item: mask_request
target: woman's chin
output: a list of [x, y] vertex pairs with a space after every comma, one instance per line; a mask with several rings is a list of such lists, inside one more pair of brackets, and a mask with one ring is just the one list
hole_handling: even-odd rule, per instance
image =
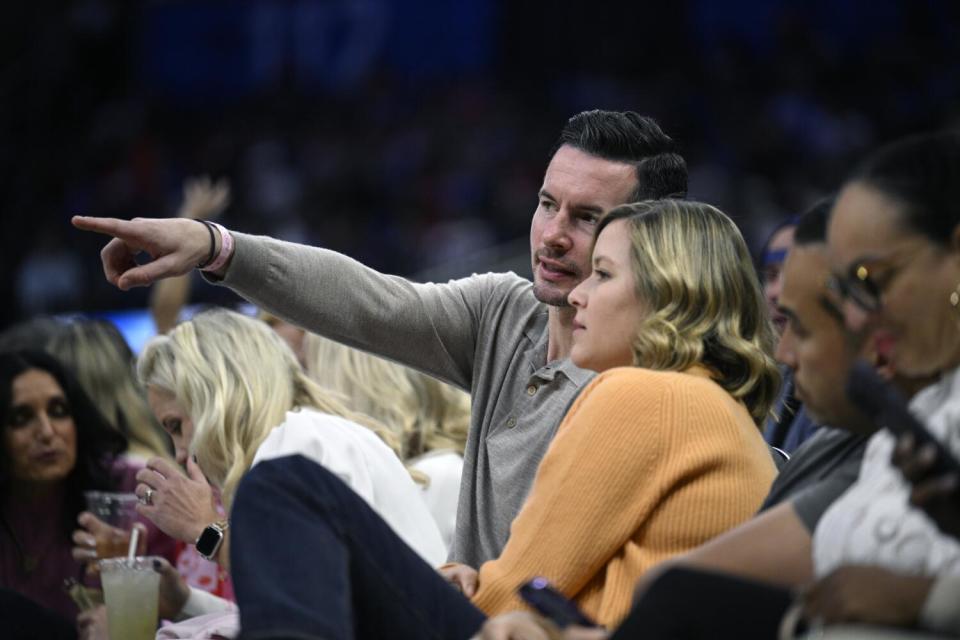
[[907, 378], [920, 380], [926, 378], [934, 379], [960, 365], [957, 358], [944, 358], [944, 354], [940, 353], [926, 357], [911, 353], [906, 350], [891, 353], [890, 361], [894, 371], [899, 375]]
[[633, 357], [632, 352], [619, 353], [615, 354], [603, 351], [601, 353], [591, 352], [581, 346], [579, 349], [576, 343], [572, 347], [569, 357], [572, 363], [579, 368], [599, 373], [615, 368], [633, 365]]
[[598, 371], [591, 366], [591, 360], [588, 355], [583, 353], [582, 350], [578, 350], [575, 345], [571, 351], [570, 355], [570, 359], [573, 364], [579, 368], [589, 370]]

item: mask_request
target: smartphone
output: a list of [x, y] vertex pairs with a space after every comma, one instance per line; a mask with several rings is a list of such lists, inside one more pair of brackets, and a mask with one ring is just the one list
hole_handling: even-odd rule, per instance
[[518, 593], [523, 600], [542, 615], [552, 621], [561, 629], [573, 625], [588, 627], [597, 627], [596, 623], [583, 613], [574, 603], [552, 587], [544, 577], [536, 577], [520, 587]]
[[874, 367], [863, 361], [857, 361], [853, 366], [848, 378], [846, 390], [850, 400], [874, 422], [898, 436], [909, 433], [913, 436], [917, 449], [929, 444], [937, 451], [930, 474], [936, 476], [948, 473], [956, 473], [960, 476], [960, 465], [952, 452], [948, 449], [910, 412], [906, 401], [896, 388], [888, 384], [879, 376]]

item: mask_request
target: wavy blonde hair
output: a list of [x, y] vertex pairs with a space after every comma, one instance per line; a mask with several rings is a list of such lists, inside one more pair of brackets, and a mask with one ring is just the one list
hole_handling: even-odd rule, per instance
[[72, 371], [83, 389], [109, 424], [128, 438], [129, 452], [147, 458], [154, 456], [171, 457], [169, 440], [149, 408], [144, 390], [137, 380], [134, 369], [134, 355], [120, 331], [109, 321], [84, 319], [71, 322], [58, 331], [48, 342], [46, 349]]
[[634, 362], [636, 366], [659, 370], [681, 371], [701, 363], [714, 373], [715, 381], [735, 398], [743, 402], [759, 426], [769, 414], [779, 391], [781, 376], [773, 356], [775, 335], [747, 246], [735, 223], [718, 209], [703, 203], [666, 199], [623, 205], [612, 209], [598, 224], [596, 236], [613, 221], [624, 220], [630, 229], [632, 267], [638, 297], [648, 311], [641, 322], [633, 342]]
[[138, 362], [138, 372], [142, 383], [172, 393], [194, 423], [194, 432], [190, 451], [209, 480], [222, 490], [224, 504], [229, 507], [237, 484], [250, 467], [257, 450], [272, 430], [283, 422], [286, 412], [306, 407], [347, 419], [370, 428], [399, 455], [401, 450], [399, 441], [390, 430], [369, 418], [352, 412], [328, 392], [307, 377], [289, 346], [263, 322], [225, 309], [204, 312], [176, 326], [168, 335], [155, 337], [145, 348]]
[[451, 449], [463, 455], [470, 422], [470, 394], [413, 369], [308, 332], [304, 340], [305, 364], [308, 375], [322, 386], [339, 394], [352, 409], [368, 415], [393, 428], [403, 443], [404, 458], [409, 459], [433, 450]]

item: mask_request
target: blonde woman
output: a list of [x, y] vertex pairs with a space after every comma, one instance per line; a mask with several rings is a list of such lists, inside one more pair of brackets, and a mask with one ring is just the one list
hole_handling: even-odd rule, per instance
[[280, 318], [261, 309], [257, 313], [257, 317], [269, 326], [290, 346], [301, 365], [306, 369], [306, 354], [305, 339], [307, 332], [301, 327], [291, 324]]
[[[146, 346], [138, 363], [138, 375], [147, 389], [150, 406], [175, 445], [177, 461], [187, 469], [187, 477], [162, 460], [154, 459], [138, 475], [137, 493], [143, 502], [137, 509], [172, 537], [197, 545], [202, 554], [226, 560], [223, 549], [230, 528], [213, 507], [207, 481], [220, 490], [224, 506], [229, 510], [238, 482], [253, 465], [278, 456], [300, 454], [329, 470], [354, 490], [422, 559], [433, 564], [444, 559], [445, 547], [414, 482], [396, 454], [400, 448], [388, 430], [365, 417], [354, 414], [306, 376], [289, 347], [264, 322], [225, 310], [208, 311], [178, 325], [168, 335], [157, 337]], [[173, 589], [182, 606], [188, 595], [181, 589]], [[189, 606], [191, 614], [218, 608]]]
[[423, 495], [449, 549], [454, 534], [464, 451], [470, 418], [470, 399], [467, 393], [420, 372], [314, 334], [307, 333], [302, 341], [307, 374], [323, 387], [337, 393], [351, 409], [371, 417], [394, 430], [402, 445], [402, 455], [408, 466], [421, 474]]
[[80, 319], [67, 324], [52, 337], [46, 349], [70, 369], [107, 422], [128, 439], [129, 445], [126, 455], [142, 463], [152, 456], [170, 457], [170, 449], [164, 432], [152, 414], [146, 400], [145, 392], [135, 377], [134, 355], [120, 331], [109, 321], [97, 319]]
[[[404, 547], [386, 525], [329, 472], [297, 455], [258, 465], [241, 486], [233, 516], [236, 538], [234, 573], [243, 630], [252, 637], [467, 638], [477, 632], [486, 617], [524, 609], [516, 590], [534, 575], [544, 576], [597, 622], [612, 627], [627, 614], [635, 581], [655, 564], [694, 547], [751, 517], [767, 492], [776, 471], [759, 429], [778, 393], [779, 373], [771, 354], [775, 336], [746, 246], [733, 221], [710, 205], [667, 200], [615, 207], [597, 226], [592, 275], [569, 294], [576, 311], [571, 358], [576, 365], [600, 372], [569, 410], [538, 470], [528, 499], [512, 526], [502, 555], [477, 569], [460, 565], [443, 570], [456, 589]], [[292, 585], [283, 568], [295, 562], [308, 567]], [[257, 526], [268, 519], [276, 526]]]

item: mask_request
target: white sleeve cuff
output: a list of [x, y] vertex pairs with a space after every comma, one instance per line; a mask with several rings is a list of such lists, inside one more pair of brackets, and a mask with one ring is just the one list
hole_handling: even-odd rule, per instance
[[177, 617], [178, 621], [206, 614], [236, 610], [236, 605], [227, 600], [205, 591], [190, 586], [190, 595]]
[[926, 629], [939, 632], [945, 632], [953, 634], [960, 633], [960, 575], [943, 575], [938, 577], [930, 589], [920, 614], [920, 625]]

